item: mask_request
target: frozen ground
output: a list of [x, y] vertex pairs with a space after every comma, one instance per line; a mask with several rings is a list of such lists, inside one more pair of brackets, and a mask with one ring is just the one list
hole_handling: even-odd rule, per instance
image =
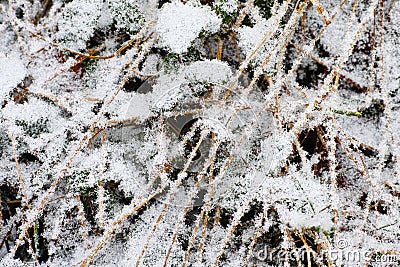
[[97, 0], [0, 1], [0, 266], [11, 266], [400, 266], [400, 27], [400, 2], [395, 0], [337, 1], [332, 0], [262, 1], [217, 0], [213, 1]]

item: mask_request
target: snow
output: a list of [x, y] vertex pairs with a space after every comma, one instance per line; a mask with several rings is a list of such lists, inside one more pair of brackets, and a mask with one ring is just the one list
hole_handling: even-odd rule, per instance
[[[93, 35], [96, 28], [102, 24], [104, 26], [112, 22], [108, 20], [103, 19], [109, 16], [109, 12], [103, 12], [103, 3], [96, 0], [85, 0], [83, 1], [72, 1], [66, 4], [65, 8], [62, 13], [58, 23], [59, 30], [57, 33], [57, 39], [59, 40], [69, 48], [77, 50], [82, 50], [86, 47], [86, 43]], [[101, 20], [100, 21], [101, 16], [105, 17]]]
[[24, 63], [15, 52], [8, 55], [0, 52], [0, 100], [1, 102], [8, 99], [10, 95], [10, 91], [18, 85], [25, 77], [27, 73]]
[[221, 10], [222, 11], [228, 14], [232, 14], [232, 13], [236, 12], [238, 7], [239, 1], [235, 0], [218, 0], [216, 4]]
[[162, 40], [162, 45], [170, 48], [172, 52], [179, 53], [185, 53], [190, 46], [192, 41], [196, 39], [201, 32], [207, 32], [212, 33], [216, 32], [219, 28], [221, 20], [209, 7], [203, 6], [196, 6], [190, 2], [184, 4], [179, 1], [175, 1], [172, 3], [168, 3], [164, 5], [159, 14], [156, 30], [159, 33]]

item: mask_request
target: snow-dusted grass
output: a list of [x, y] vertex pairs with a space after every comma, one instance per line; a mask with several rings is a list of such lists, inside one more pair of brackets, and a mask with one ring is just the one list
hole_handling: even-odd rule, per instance
[[400, 48], [399, 41], [400, 5], [398, 1], [241, 1], [221, 0], [204, 3], [197, 1], [111, 1], [75, 0], [31, 1], [19, 0], [0, 4], [0, 224], [0, 266], [350, 266], [395, 266], [400, 264], [399, 243], [400, 113]]

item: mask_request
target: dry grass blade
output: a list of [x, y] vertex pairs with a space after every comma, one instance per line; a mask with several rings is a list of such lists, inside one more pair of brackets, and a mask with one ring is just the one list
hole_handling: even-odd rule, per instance
[[29, 199], [28, 198], [25, 188], [21, 170], [19, 164], [17, 152], [15, 142], [14, 136], [11, 134], [9, 137], [11, 141], [13, 150], [14, 158], [15, 163], [18, 176], [20, 184], [21, 190], [22, 195], [24, 199], [25, 205], [30, 209]]
[[[31, 214], [27, 222], [22, 226], [22, 230], [19, 236], [13, 249], [13, 254], [15, 254], [22, 241], [32, 226], [34, 222], [37, 217], [42, 211], [46, 204], [48, 203], [49, 199], [54, 193], [58, 184], [59, 184], [62, 179], [64, 174], [71, 165], [73, 161], [78, 154], [84, 146], [88, 140], [89, 134], [93, 131], [105, 112], [105, 111], [111, 104], [114, 100], [117, 95], [122, 89], [124, 85], [130, 77], [130, 71], [122, 80], [118, 87], [105, 103], [101, 110], [86, 133], [81, 139], [78, 145], [68, 158], [66, 162], [60, 171], [56, 179], [51, 183], [50, 187], [42, 197], [37, 206], [31, 210]], [[142, 61], [145, 54], [149, 51], [150, 45], [149, 45], [143, 49], [134, 62], [132, 69], [138, 67], [136, 66]], [[150, 44], [155, 41], [154, 37], [150, 42]]]

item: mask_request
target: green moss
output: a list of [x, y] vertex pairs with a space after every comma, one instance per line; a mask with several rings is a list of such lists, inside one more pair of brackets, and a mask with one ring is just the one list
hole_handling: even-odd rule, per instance
[[223, 6], [226, 4], [227, 0], [218, 0], [215, 6], [216, 12], [222, 19], [223, 23], [229, 24], [233, 22], [238, 16], [238, 13], [236, 9], [234, 12], [228, 12], [225, 10], [224, 10]]
[[88, 73], [93, 73], [96, 69], [98, 64], [98, 60], [92, 59], [88, 59], [85, 65], [85, 71]]
[[189, 47], [187, 52], [182, 55], [183, 61], [186, 62], [193, 62], [201, 60], [201, 55], [199, 51], [195, 48], [191, 46], [192, 47]]
[[179, 55], [175, 53], [169, 53], [163, 57], [164, 68], [166, 71], [168, 73], [172, 71], [177, 70], [179, 65]]
[[80, 195], [89, 195], [95, 192], [95, 188], [85, 184], [87, 184], [87, 178], [90, 174], [90, 170], [83, 170], [78, 172], [74, 172], [73, 174], [66, 176], [66, 180], [70, 190], [75, 194]]
[[[270, 18], [272, 14], [271, 15], [271, 10], [273, 6], [274, 2], [274, 0], [255, 0], [254, 5], [257, 6], [260, 10], [261, 15], [266, 19]], [[281, 2], [283, 1], [279, 1], [277, 2]]]
[[334, 237], [334, 229], [333, 227], [329, 229], [324, 229], [320, 226], [319, 225], [317, 226], [313, 226], [305, 228], [302, 228], [303, 231], [311, 231], [315, 233], [322, 233], [327, 237], [331, 239], [335, 238]]
[[138, 6], [126, 0], [121, 0], [119, 1], [110, 1], [109, 3], [112, 14], [114, 18], [116, 28], [131, 34], [135, 34], [144, 24], [144, 18], [139, 9]]
[[232, 22], [233, 22], [238, 15], [237, 12], [233, 13], [229, 13], [225, 11], [222, 10], [220, 6], [217, 6], [216, 9], [216, 13], [222, 17], [223, 24], [224, 23], [228, 24]]
[[26, 135], [36, 138], [40, 136], [40, 134], [45, 133], [49, 133], [49, 129], [48, 120], [47, 118], [40, 118], [40, 119], [34, 122], [29, 123], [25, 121], [20, 120], [16, 120], [16, 125], [21, 126]]

